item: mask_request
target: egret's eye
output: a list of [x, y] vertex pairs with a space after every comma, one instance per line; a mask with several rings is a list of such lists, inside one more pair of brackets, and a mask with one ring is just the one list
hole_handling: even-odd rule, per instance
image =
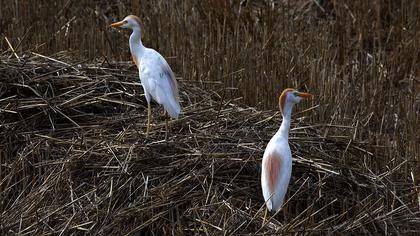
[[126, 24], [129, 22], [126, 20], [124, 20], [123, 23]]

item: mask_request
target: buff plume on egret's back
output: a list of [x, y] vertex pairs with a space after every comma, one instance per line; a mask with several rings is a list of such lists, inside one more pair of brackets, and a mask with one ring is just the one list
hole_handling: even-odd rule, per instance
[[288, 88], [283, 91], [279, 97], [279, 108], [282, 114], [283, 118], [281, 125], [279, 129], [269, 142], [265, 150], [262, 162], [261, 182], [264, 199], [269, 210], [277, 211], [281, 209], [290, 179], [292, 170], [292, 157], [290, 147], [288, 141], [288, 137], [291, 120], [291, 116], [293, 105], [299, 103], [302, 98], [312, 97], [312, 95], [308, 93], [299, 92], [294, 89]]
[[137, 16], [129, 15], [121, 21], [111, 24], [111, 27], [117, 28], [132, 29], [129, 41], [129, 45], [133, 60], [138, 67], [140, 80], [144, 91], [148, 106], [148, 113], [147, 136], [149, 132], [151, 116], [151, 108], [150, 103], [152, 99], [164, 106], [165, 111], [173, 118], [177, 119], [181, 111], [181, 107], [179, 103], [179, 95], [177, 82], [173, 73], [169, 65], [163, 57], [163, 56], [153, 49], [144, 47], [141, 40], [141, 25], [140, 20]]

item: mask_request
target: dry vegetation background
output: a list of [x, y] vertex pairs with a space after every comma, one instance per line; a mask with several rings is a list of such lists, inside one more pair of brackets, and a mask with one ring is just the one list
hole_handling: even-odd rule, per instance
[[[0, 129], [1, 133], [0, 180], [0, 231], [7, 234], [132, 233], [166, 234], [309, 233], [420, 234], [420, 192], [419, 188], [420, 152], [420, 1], [387, 0], [253, 1], [223, 1], [162, 0], [88, 1], [59, 0], [53, 1], [0, 1]], [[113, 31], [107, 26], [129, 14], [139, 15], [143, 22], [143, 43], [160, 51], [180, 78], [184, 117], [173, 125], [168, 141], [162, 141], [160, 109], [155, 107], [155, 132], [149, 141], [144, 138], [144, 101], [134, 68], [129, 66], [128, 32]], [[294, 170], [288, 203], [284, 210], [264, 224], [258, 165], [265, 145], [281, 122], [276, 112], [278, 95], [284, 87], [294, 87], [316, 94], [316, 98], [297, 107], [292, 142], [294, 153]]]

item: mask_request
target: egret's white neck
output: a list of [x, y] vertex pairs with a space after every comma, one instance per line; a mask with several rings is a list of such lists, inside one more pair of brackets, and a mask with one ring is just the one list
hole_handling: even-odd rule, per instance
[[281, 125], [277, 133], [279, 136], [287, 140], [288, 140], [289, 132], [291, 121], [291, 115], [293, 107], [293, 103], [289, 102], [285, 104], [282, 112], [283, 118]]
[[143, 54], [145, 48], [144, 47], [141, 40], [141, 31], [139, 26], [137, 26], [132, 29], [133, 30], [129, 40], [129, 44], [131, 53], [139, 58], [141, 58]]

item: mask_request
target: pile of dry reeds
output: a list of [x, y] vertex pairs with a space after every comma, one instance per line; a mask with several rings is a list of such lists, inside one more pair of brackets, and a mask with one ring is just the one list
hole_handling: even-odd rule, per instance
[[231, 100], [225, 100], [210, 89], [202, 89], [184, 81], [179, 82], [183, 114], [179, 120], [172, 121], [165, 140], [165, 122], [161, 107], [153, 105], [153, 129], [149, 138], [145, 138], [146, 104], [136, 71], [129, 64], [107, 62], [91, 64], [72, 60], [64, 55], [57, 54], [52, 58], [36, 54], [24, 57], [0, 57], [0, 110], [1, 122], [0, 191], [1, 233], [25, 235], [83, 233], [108, 235], [115, 234], [119, 235], [145, 233], [152, 235], [173, 234], [214, 234], [313, 233], [317, 234], [372, 233], [386, 234], [419, 232], [420, 217], [416, 189], [405, 180], [406, 176], [397, 174], [403, 166], [380, 173], [370, 169], [373, 156], [380, 159], [381, 153], [372, 153], [351, 136], [328, 136], [328, 130], [344, 130], [352, 127], [329, 124], [306, 124], [304, 117], [310, 115], [310, 110], [296, 113], [290, 139], [294, 160], [294, 169], [285, 207], [278, 215], [269, 214], [264, 222], [265, 209], [260, 187], [260, 163], [265, 146], [279, 126], [281, 119], [278, 113], [261, 111], [237, 105]]

